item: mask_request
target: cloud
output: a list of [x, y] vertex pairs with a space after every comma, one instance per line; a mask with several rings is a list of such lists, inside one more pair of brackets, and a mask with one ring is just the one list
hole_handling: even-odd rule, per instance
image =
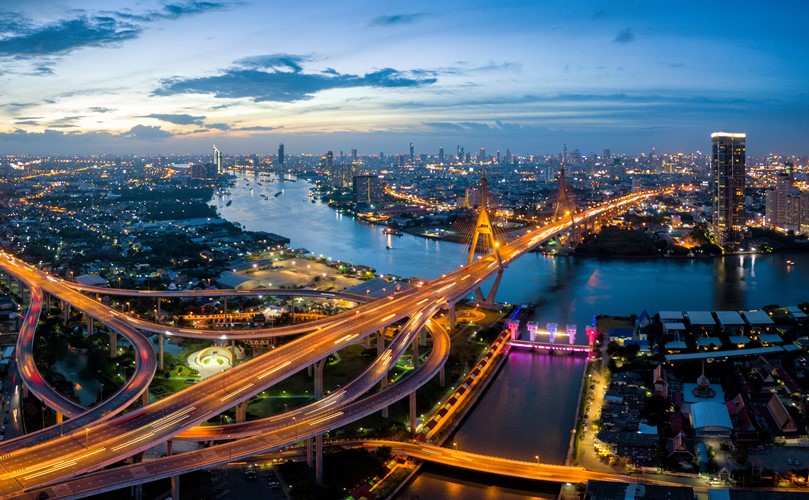
[[163, 130], [158, 126], [154, 126], [136, 125], [128, 131], [119, 135], [122, 137], [141, 140], [156, 140], [168, 138], [174, 136], [171, 133]]
[[226, 131], [231, 129], [230, 125], [229, 125], [225, 123], [214, 123], [210, 124], [205, 124], [205, 126], [209, 129], [216, 129]]
[[250, 126], [246, 127], [242, 127], [234, 130], [243, 131], [269, 131], [278, 129], [283, 127], [258, 126]]
[[[77, 11], [75, 17], [61, 19], [47, 23], [39, 23], [18, 13], [7, 12], [0, 15], [0, 56], [30, 58], [61, 56], [86, 47], [112, 47], [139, 37], [147, 23], [163, 20], [174, 20], [187, 16], [213, 11], [230, 9], [239, 3], [208, 0], [166, 3], [161, 9], [141, 14], [134, 14], [128, 11]], [[53, 60], [35, 65], [33, 75], [51, 75]]]
[[174, 2], [165, 4], [161, 9], [149, 11], [142, 14], [134, 14], [130, 12], [120, 12], [114, 13], [118, 16], [130, 20], [142, 22], [153, 22], [163, 20], [175, 20], [183, 17], [215, 11], [229, 10], [232, 8], [241, 4], [241, 2], [219, 1], [202, 1], [191, 0], [183, 2]]
[[112, 46], [137, 37], [141, 31], [140, 27], [105, 16], [88, 17], [83, 16], [72, 19], [65, 19], [42, 25], [34, 25], [29, 19], [16, 24], [17, 29], [0, 39], [0, 56], [20, 56], [29, 57], [63, 55], [83, 47], [103, 47]]
[[424, 17], [424, 14], [396, 14], [398, 15], [379, 16], [373, 19], [369, 23], [370, 26], [391, 26], [405, 24], [410, 24], [422, 17]]
[[634, 41], [635, 37], [631, 27], [627, 27], [619, 31], [612, 42], [624, 44]]
[[237, 61], [235, 66], [225, 70], [218, 75], [205, 77], [191, 78], [175, 77], [161, 81], [161, 86], [153, 91], [153, 95], [162, 96], [181, 94], [210, 94], [218, 98], [248, 98], [256, 102], [292, 102], [310, 99], [319, 92], [331, 89], [365, 87], [396, 88], [429, 85], [437, 81], [434, 71], [416, 70], [405, 72], [387, 68], [368, 73], [362, 76], [340, 73], [333, 70], [323, 73], [304, 73], [300, 63], [308, 60], [307, 56], [294, 56], [286, 54], [275, 54], [263, 56], [255, 56]]
[[303, 71], [302, 64], [311, 60], [311, 58], [307, 56], [284, 54], [271, 54], [269, 55], [263, 55], [246, 57], [235, 61], [236, 65], [248, 68], [257, 69], [290, 70], [296, 73]]
[[159, 114], [158, 113], [143, 116], [149, 118], [154, 118], [163, 121], [180, 125], [190, 125], [192, 124], [201, 125], [205, 117], [203, 116], [195, 116], [187, 114]]
[[108, 113], [113, 112], [116, 110], [112, 108], [102, 107], [92, 107], [87, 110], [94, 113]]

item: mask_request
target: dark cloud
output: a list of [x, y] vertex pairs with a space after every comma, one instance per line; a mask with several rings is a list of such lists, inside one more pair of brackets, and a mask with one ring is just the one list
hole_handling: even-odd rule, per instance
[[372, 19], [369, 23], [370, 26], [389, 26], [414, 23], [413, 22], [424, 16], [424, 14], [399, 14], [395, 15], [381, 16]]
[[[0, 56], [13, 56], [27, 58], [55, 56], [61, 56], [85, 47], [110, 47], [138, 37], [142, 32], [146, 23], [164, 20], [174, 20], [187, 16], [228, 9], [239, 4], [233, 2], [211, 1], [188, 1], [167, 3], [161, 9], [143, 14], [134, 14], [128, 11], [115, 12], [107, 11], [78, 11], [77, 17], [62, 19], [48, 23], [38, 23], [17, 13], [0, 13]], [[34, 75], [49, 75], [53, 72], [52, 68], [53, 60], [34, 66]]]
[[229, 125], [225, 123], [213, 123], [209, 124], [204, 125], [210, 129], [216, 129], [226, 131], [231, 129], [230, 125]]
[[631, 27], [627, 27], [619, 31], [612, 42], [624, 44], [634, 41], [635, 37]]
[[94, 113], [107, 113], [116, 111], [112, 108], [100, 107], [92, 107], [87, 110]]
[[203, 116], [195, 116], [187, 114], [151, 114], [144, 117], [153, 118], [163, 121], [180, 125], [190, 125], [192, 124], [201, 125], [205, 117]]
[[14, 121], [15, 125], [39, 125], [39, 122], [36, 120], [29, 119], [27, 120], [22, 120]]
[[121, 137], [142, 140], [154, 140], [168, 138], [174, 136], [171, 133], [163, 130], [158, 126], [154, 126], [136, 125], [126, 132], [120, 134]]
[[250, 56], [235, 61], [235, 65], [247, 68], [258, 69], [270, 69], [280, 71], [285, 70], [289, 70], [297, 73], [303, 70], [302, 64], [311, 60], [308, 56], [284, 54], [269, 54], [271, 55]]
[[161, 9], [149, 11], [141, 14], [136, 14], [128, 11], [115, 13], [116, 16], [133, 21], [144, 22], [153, 22], [163, 20], [175, 20], [187, 16], [201, 14], [208, 12], [228, 10], [241, 4], [243, 2], [223, 1], [199, 1], [191, 0], [183, 2], [170, 2], [165, 4]]
[[258, 102], [268, 101], [275, 102], [293, 102], [309, 99], [319, 91], [342, 88], [373, 87], [391, 88], [402, 87], [414, 87], [432, 84], [437, 81], [434, 72], [419, 70], [404, 72], [390, 68], [386, 68], [360, 76], [340, 73], [332, 70], [327, 73], [304, 73], [300, 63], [307, 60], [305, 56], [282, 55], [256, 56], [238, 61], [236, 66], [223, 71], [220, 75], [195, 78], [185, 78], [179, 77], [163, 80], [160, 87], [154, 90], [152, 94], [162, 96], [180, 94], [211, 94], [218, 98], [248, 98]]
[[[21, 56], [30, 57], [62, 55], [83, 47], [107, 47], [135, 38], [141, 33], [141, 27], [104, 16], [94, 17], [82, 16], [72, 19], [65, 19], [42, 25], [34, 25], [29, 21], [17, 25], [17, 29], [0, 39], [0, 56]], [[40, 67], [39, 71], [48, 69]]]

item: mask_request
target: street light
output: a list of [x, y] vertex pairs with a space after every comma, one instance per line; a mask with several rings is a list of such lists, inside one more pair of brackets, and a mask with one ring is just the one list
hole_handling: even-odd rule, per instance
[[538, 465], [540, 462], [540, 457], [539, 455], [535, 455], [535, 459]]

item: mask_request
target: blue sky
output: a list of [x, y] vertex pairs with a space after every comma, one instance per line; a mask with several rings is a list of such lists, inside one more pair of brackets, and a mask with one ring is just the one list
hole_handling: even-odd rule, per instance
[[751, 153], [809, 154], [809, 48], [804, 25], [809, 16], [809, 2], [654, 2], [646, 0], [510, 1], [310, 1], [146, 0], [134, 1], [8, 0], [0, 8], [0, 153], [206, 153], [214, 143], [226, 153], [271, 153], [283, 141], [289, 153], [358, 149], [360, 154], [405, 152], [413, 141], [417, 152], [436, 154], [440, 145], [449, 153], [459, 144], [470, 150], [556, 153], [564, 143], [585, 153], [609, 148], [614, 152], [707, 150], [712, 130], [746, 131]]

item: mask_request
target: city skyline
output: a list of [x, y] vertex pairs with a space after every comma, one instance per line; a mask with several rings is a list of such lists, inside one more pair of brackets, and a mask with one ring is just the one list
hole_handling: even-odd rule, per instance
[[462, 2], [436, 4], [415, 1], [396, 8], [368, 2], [298, 4], [218, 1], [148, 1], [129, 8], [125, 2], [67, 1], [19, 2], [1, 12], [0, 58], [3, 69], [4, 104], [0, 105], [0, 145], [6, 153], [200, 153], [214, 143], [225, 152], [273, 152], [282, 141], [288, 154], [357, 148], [360, 154], [407, 153], [412, 142], [417, 154], [453, 151], [458, 143], [470, 151], [555, 152], [565, 142], [585, 152], [607, 149], [635, 154], [654, 148], [670, 152], [709, 151], [708, 133], [725, 129], [748, 132], [750, 154], [804, 154], [809, 111], [805, 90], [809, 71], [799, 31], [790, 27], [787, 17], [800, 19], [809, 7], [794, 1], [777, 10], [753, 4], [742, 9], [731, 3], [662, 5], [651, 8], [641, 2], [614, 3], [591, 1], [568, 5], [496, 5]]

